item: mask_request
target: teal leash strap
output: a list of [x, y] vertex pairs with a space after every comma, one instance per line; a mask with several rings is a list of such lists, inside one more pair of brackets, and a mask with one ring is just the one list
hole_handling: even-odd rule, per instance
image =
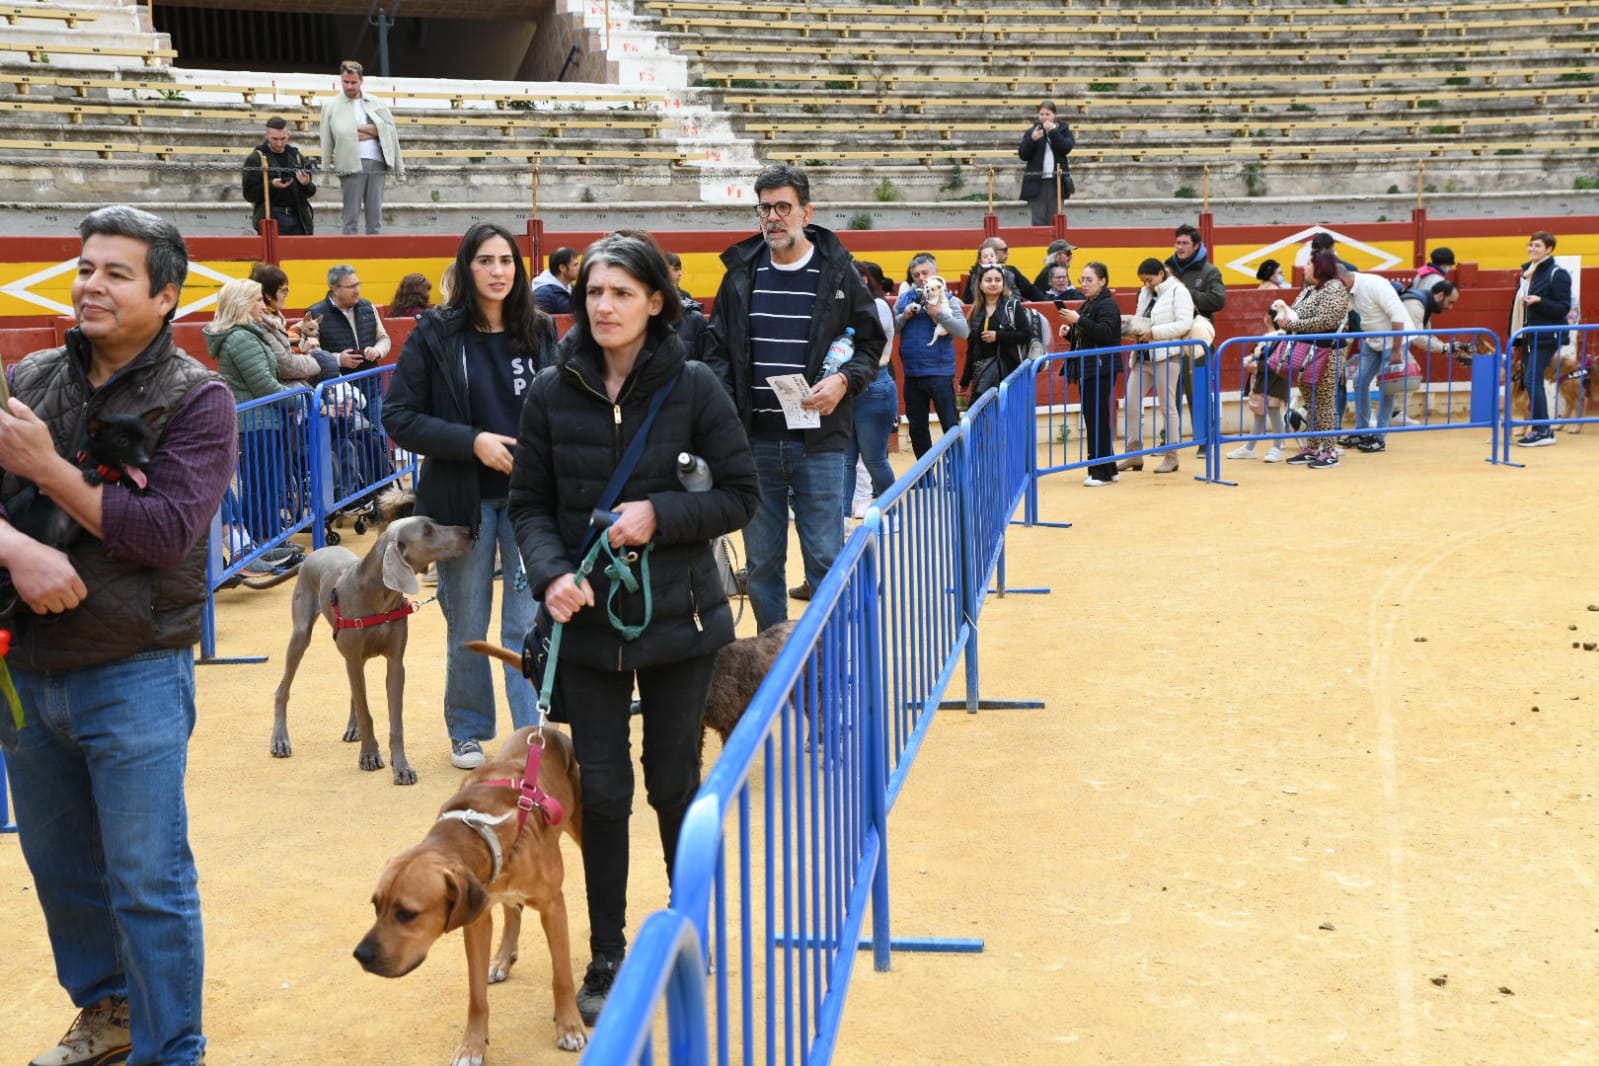
[[[611, 552], [612, 562], [606, 572], [612, 583], [607, 599], [607, 612], [610, 623], [626, 641], [634, 640], [646, 629], [652, 620], [653, 610], [653, 596], [649, 573], [649, 557], [654, 545], [652, 540], [637, 556], [640, 574], [635, 578], [627, 560]], [[642, 583], [645, 605], [644, 618], [638, 626], [631, 626], [622, 622], [613, 605], [621, 586], [632, 592], [636, 592]]]
[[[552, 702], [555, 677], [564, 626], [563, 622], [554, 622], [552, 626], [548, 656], [543, 682], [539, 690], [537, 704], [540, 728], [547, 718]], [[592, 571], [602, 547], [615, 558], [609, 547], [607, 536], [601, 535], [588, 550], [573, 577], [579, 583], [584, 582]]]

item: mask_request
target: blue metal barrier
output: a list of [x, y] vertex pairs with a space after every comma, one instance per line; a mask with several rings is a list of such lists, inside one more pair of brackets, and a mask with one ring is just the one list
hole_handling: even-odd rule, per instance
[[[1040, 382], [1046, 394], [1039, 400], [1044, 418], [1044, 458], [1034, 462], [1033, 480], [1055, 473], [1081, 469], [1099, 463], [1158, 456], [1211, 445], [1205, 427], [1214, 423], [1214, 417], [1207, 417], [1190, 438], [1183, 439], [1175, 402], [1171, 406], [1176, 440], [1165, 439], [1166, 427], [1150, 412], [1151, 435], [1143, 438], [1145, 402], [1160, 412], [1163, 397], [1174, 396], [1183, 358], [1214, 366], [1210, 347], [1200, 341], [1176, 340], [1100, 349], [1048, 353], [1032, 364], [1035, 396]], [[1107, 352], [1124, 353], [1130, 367], [1115, 386], [1124, 397], [1133, 374], [1135, 357], [1146, 356], [1160, 359], [1151, 365], [1145, 358], [1137, 374], [1143, 387], [1135, 403], [1124, 404], [1121, 415], [1120, 447], [1113, 442], [1110, 454], [1090, 459], [1079, 404], [1070, 402], [1064, 369], [1069, 362], [1080, 365], [1088, 356], [1100, 356]], [[1036, 489], [1028, 490], [1026, 524], [1038, 524]], [[1071, 439], [1076, 428], [1075, 450]]]
[[[1475, 369], [1460, 377], [1457, 360], [1469, 360], [1473, 350], [1496, 366], [1499, 360], [1498, 340], [1489, 330], [1471, 328], [1455, 330], [1375, 331], [1356, 334], [1294, 334], [1229, 338], [1218, 346], [1209, 364], [1214, 376], [1209, 383], [1212, 433], [1216, 446], [1208, 450], [1206, 480], [1227, 484], [1220, 475], [1224, 447], [1266, 441], [1275, 445], [1291, 437], [1311, 441], [1351, 434], [1376, 436], [1385, 441], [1392, 435], [1446, 429], [1485, 428], [1497, 435], [1498, 422], [1482, 404]], [[1282, 386], [1268, 385], [1260, 419], [1270, 417], [1266, 408], [1284, 392], [1281, 409], [1291, 422], [1280, 435], [1244, 427], [1247, 405], [1240, 401], [1234, 416], [1223, 419], [1220, 380], [1224, 369], [1238, 368], [1240, 381], [1249, 381], [1255, 360], [1269, 358], [1272, 350], [1286, 344], [1326, 341], [1342, 384], [1353, 390], [1358, 383], [1358, 364], [1343, 361], [1344, 351], [1353, 340], [1358, 354], [1367, 342], [1383, 342], [1379, 350], [1369, 354], [1376, 371], [1370, 396], [1373, 425], [1355, 428], [1341, 426], [1345, 400], [1341, 391], [1334, 392], [1332, 428], [1317, 431], [1314, 393], [1303, 388], [1296, 369], [1271, 374]], [[1395, 361], [1396, 346], [1417, 363], [1418, 375], [1399, 374], [1397, 388], [1383, 387], [1382, 368]], [[1418, 420], [1411, 420], [1407, 409], [1412, 391], [1427, 397]], [[1394, 403], [1401, 405], [1400, 422], [1388, 421]], [[1467, 410], [1463, 418], [1458, 413], [1463, 399]], [[1442, 412], [1432, 410], [1441, 397]]]
[[664, 1002], [669, 1038], [670, 1062], [699, 1066], [708, 1065], [710, 1051], [701, 942], [692, 921], [675, 911], [667, 910], [650, 915], [643, 924], [623, 969], [618, 975], [594, 1034], [594, 1041], [618, 1052], [618, 1061], [650, 1063], [653, 1059], [652, 1030], [657, 1004]]
[[[1599, 413], [1587, 410], [1588, 383], [1599, 371], [1594, 365], [1599, 356], [1599, 325], [1566, 325], [1529, 327], [1518, 330], [1511, 336], [1502, 362], [1504, 387], [1502, 397], [1503, 442], [1496, 441], [1496, 454], [1504, 464], [1520, 466], [1510, 461], [1510, 450], [1518, 429], [1528, 430], [1599, 422]], [[1553, 377], [1554, 395], [1548, 398], [1548, 419], [1531, 419], [1530, 398], [1528, 417], [1516, 419], [1513, 408], [1516, 379], [1525, 387], [1524, 375], [1518, 373], [1524, 365], [1525, 356], [1515, 356], [1515, 351], [1533, 347], [1555, 347], [1554, 335], [1568, 334], [1568, 343], [1558, 345], [1549, 358], [1548, 369], [1539, 386], [1547, 387]], [[1574, 382], [1576, 386], [1576, 410], [1562, 410], [1562, 388]]]
[[[381, 406], [393, 366], [383, 366], [348, 374], [310, 389], [303, 387], [239, 405], [241, 450], [236, 478], [212, 523], [207, 567], [208, 595], [202, 626], [202, 664], [260, 662], [264, 656], [219, 659], [216, 655], [215, 593], [233, 584], [269, 550], [284, 545], [292, 535], [310, 531], [314, 548], [338, 543], [339, 535], [332, 527], [341, 514], [389, 484], [409, 478], [413, 485], [419, 464], [415, 456], [406, 455], [401, 462], [381, 424]], [[234, 552], [230, 543], [241, 530], [253, 541], [248, 551]]]
[[[979, 939], [892, 938], [886, 820], [963, 652], [975, 684], [976, 621], [982, 602], [977, 570], [996, 567], [1009, 518], [1032, 483], [1032, 367], [1024, 366], [977, 402], [959, 428], [945, 435], [878, 499], [840, 553], [699, 790], [680, 832], [670, 909], [647, 921], [603, 1012], [584, 1061], [597, 1064], [651, 1062], [650, 1033], [664, 996], [693, 997], [667, 990], [667, 979], [691, 981], [684, 960], [687, 943], [702, 944], [705, 954], [695, 975], [703, 985], [715, 961], [710, 1011], [717, 1063], [830, 1062], [857, 951], [870, 945], [877, 970], [888, 970], [892, 950], [978, 951]], [[680, 1022], [667, 1002], [675, 1063], [703, 1063], [692, 1033], [677, 1041]]]
[[311, 439], [307, 403], [312, 394], [308, 388], [302, 387], [238, 404], [239, 450], [237, 472], [211, 525], [207, 567], [208, 594], [202, 620], [201, 663], [264, 661], [260, 655], [220, 661], [216, 656], [215, 593], [222, 586], [231, 584], [268, 551], [286, 544], [291, 535], [306, 530], [312, 522], [309, 489]]
[[[352, 373], [316, 386], [314, 408], [318, 415], [314, 422], [313, 461], [310, 472], [311, 496], [315, 518], [312, 528], [314, 548], [340, 542], [331, 526], [342, 513], [356, 509], [362, 501], [370, 502], [379, 490], [410, 476], [413, 483], [419, 460], [407, 454], [403, 462], [396, 462], [395, 448], [380, 423], [382, 404], [394, 367], [390, 365]], [[368, 519], [359, 514], [356, 521], [358, 533]]]

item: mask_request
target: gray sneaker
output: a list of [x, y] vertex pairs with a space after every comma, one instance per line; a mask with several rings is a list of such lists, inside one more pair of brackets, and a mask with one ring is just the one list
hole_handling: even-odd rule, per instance
[[453, 766], [459, 769], [470, 770], [482, 766], [486, 761], [484, 753], [479, 742], [473, 739], [469, 739], [464, 741], [452, 742], [452, 750], [451, 761]]
[[583, 1022], [591, 1027], [595, 1024], [613, 985], [622, 960], [596, 956], [589, 965], [583, 982], [576, 995], [576, 1003]]
[[129, 1026], [129, 1010], [127, 1000], [106, 997], [82, 1009], [58, 1045], [31, 1060], [29, 1066], [122, 1066], [131, 1052], [131, 1038]]

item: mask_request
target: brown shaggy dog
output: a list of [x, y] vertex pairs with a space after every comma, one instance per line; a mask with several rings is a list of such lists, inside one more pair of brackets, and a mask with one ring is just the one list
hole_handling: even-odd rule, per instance
[[737, 640], [719, 649], [706, 701], [702, 723], [701, 752], [703, 756], [704, 730], [716, 731], [724, 745], [795, 627], [796, 621], [786, 621], [770, 627], [756, 636]]

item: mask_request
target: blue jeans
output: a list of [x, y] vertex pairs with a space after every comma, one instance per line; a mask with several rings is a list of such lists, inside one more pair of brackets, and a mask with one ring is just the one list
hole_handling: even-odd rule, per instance
[[[500, 641], [503, 646], [518, 651], [534, 617], [535, 604], [527, 584], [506, 499], [481, 501], [479, 535], [465, 556], [438, 562], [438, 595], [447, 628], [447, 657], [445, 695], [445, 722], [452, 743], [473, 739], [485, 744], [496, 736], [496, 707], [493, 690], [493, 665], [488, 658], [463, 647], [467, 641], [486, 639], [494, 595], [495, 550], [498, 545], [502, 565]], [[513, 729], [535, 722], [537, 697], [528, 681], [514, 667], [502, 665], [506, 695], [510, 706]]]
[[743, 532], [748, 574], [749, 597], [759, 630], [788, 619], [786, 572], [790, 496], [804, 564], [805, 579], [816, 589], [842, 549], [844, 516], [843, 481], [843, 451], [807, 453], [802, 441], [751, 440], [761, 491], [760, 507]]
[[843, 486], [843, 504], [847, 507], [852, 503], [855, 491], [857, 457], [863, 460], [871, 480], [873, 496], [879, 497], [892, 486], [895, 476], [887, 455], [888, 441], [898, 424], [898, 390], [893, 374], [884, 367], [879, 375], [864, 392], [855, 398], [853, 410], [854, 432], [845, 450]]
[[[1384, 363], [1393, 361], [1395, 347], [1406, 344], [1403, 338], [1378, 338], [1371, 340], [1363, 340], [1360, 345], [1360, 362], [1357, 370], [1355, 400], [1356, 428], [1361, 430], [1372, 428], [1370, 390]], [[1392, 405], [1386, 398], [1379, 397], [1376, 424], [1377, 428], [1384, 428], [1388, 425]], [[1401, 350], [1399, 357], [1404, 358]]]
[[184, 784], [188, 744], [196, 716], [192, 650], [151, 651], [109, 664], [52, 672], [12, 671], [27, 716], [17, 753], [5, 753], [21, 843], [45, 917], [59, 981], [79, 1008], [111, 995], [129, 1000], [133, 1064], [194, 1064], [206, 1047], [201, 1027], [204, 951], [196, 868], [188, 840]]
[[[1522, 339], [1528, 345], [1522, 362], [1523, 374], [1523, 384], [1528, 392], [1531, 406], [1529, 418], [1533, 421], [1543, 421], [1549, 418], [1547, 394], [1545, 388], [1545, 377], [1550, 363], [1560, 348], [1558, 341], [1559, 333], [1535, 333], [1525, 335]], [[1550, 426], [1534, 426], [1528, 431], [1542, 433], [1552, 430]]]

